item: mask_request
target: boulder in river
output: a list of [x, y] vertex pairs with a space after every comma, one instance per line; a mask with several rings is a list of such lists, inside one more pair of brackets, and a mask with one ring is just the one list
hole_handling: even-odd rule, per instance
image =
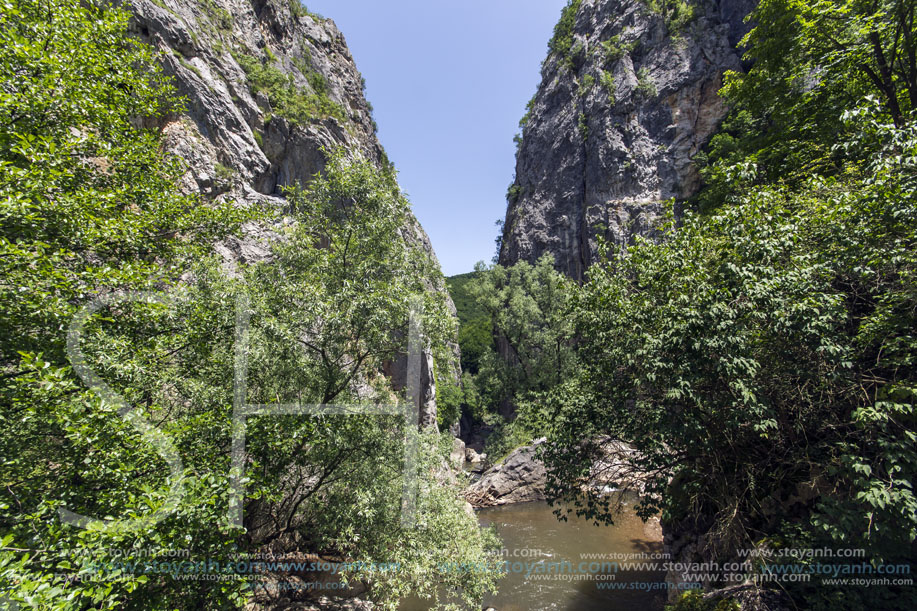
[[537, 448], [547, 440], [541, 437], [531, 445], [521, 447], [513, 451], [502, 461], [484, 473], [480, 479], [469, 487], [465, 495], [467, 500], [476, 507], [485, 507], [541, 500], [545, 499], [546, 472], [544, 464], [536, 458]]
[[483, 462], [486, 458], [487, 454], [485, 453], [478, 453], [475, 449], [470, 447], [466, 447], [465, 454], [465, 459], [467, 463], [474, 464], [478, 464]]
[[[546, 442], [546, 438], [539, 438], [530, 445], [517, 448], [502, 461], [487, 471], [466, 490], [465, 497], [475, 507], [487, 507], [541, 500], [545, 499], [545, 493], [547, 472], [545, 466], [537, 457], [537, 448]], [[643, 476], [636, 464], [636, 451], [629, 445], [608, 437], [601, 437], [591, 441], [589, 445], [594, 453], [593, 464], [588, 477], [582, 480], [583, 489], [591, 489], [601, 494], [630, 490], [643, 493]]]

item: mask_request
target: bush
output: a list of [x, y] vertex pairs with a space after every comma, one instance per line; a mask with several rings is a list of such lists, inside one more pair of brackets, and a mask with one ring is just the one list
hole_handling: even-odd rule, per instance
[[317, 13], [310, 11], [305, 4], [303, 4], [301, 0], [288, 0], [288, 6], [293, 16], [297, 18], [310, 17], [319, 22], [324, 20], [324, 17]]
[[509, 186], [507, 190], [506, 197], [507, 202], [511, 204], [515, 204], [518, 200], [521, 195], [522, 187], [518, 183], [514, 182]]
[[595, 80], [594, 76], [586, 74], [582, 79], [580, 84], [578, 88], [577, 94], [581, 97], [587, 96], [595, 84]]
[[689, 591], [681, 595], [675, 604], [666, 606], [666, 611], [740, 611], [740, 606], [737, 602], [725, 599], [711, 600], [704, 600], [701, 592], [697, 591]]
[[616, 35], [611, 38], [601, 43], [605, 53], [605, 61], [609, 64], [620, 59], [634, 50], [639, 43], [639, 39], [626, 43], [622, 43], [620, 35]]
[[550, 52], [560, 57], [563, 64], [572, 64], [572, 60], [574, 41], [574, 29], [576, 21], [576, 16], [583, 0], [569, 0], [567, 5], [563, 8], [560, 20], [555, 26], [553, 35], [548, 45]]
[[663, 17], [669, 32], [676, 33], [683, 29], [685, 26], [696, 18], [698, 11], [698, 7], [693, 4], [691, 0], [648, 0], [647, 4], [650, 11]]
[[643, 67], [638, 71], [637, 76], [638, 81], [635, 92], [645, 98], [653, 98], [657, 96], [658, 92], [655, 84], [650, 76], [647, 68]]
[[293, 77], [275, 66], [272, 61], [263, 62], [254, 57], [240, 54], [235, 56], [240, 65], [246, 73], [249, 85], [253, 93], [266, 93], [274, 114], [288, 120], [294, 125], [303, 125], [316, 120], [332, 117], [344, 124], [347, 120], [346, 111], [327, 96], [327, 86], [323, 76], [311, 70], [304, 75], [312, 88], [311, 92], [296, 86]]
[[589, 132], [588, 119], [584, 112], [580, 112], [578, 116], [577, 129], [582, 140], [585, 141], [588, 139]]
[[603, 70], [600, 77], [600, 82], [608, 94], [609, 104], [614, 105], [616, 101], [616, 87], [613, 76], [610, 72]]

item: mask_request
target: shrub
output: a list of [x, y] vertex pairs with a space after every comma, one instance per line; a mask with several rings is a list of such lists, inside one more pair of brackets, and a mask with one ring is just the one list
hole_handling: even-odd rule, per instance
[[272, 60], [265, 63], [254, 57], [240, 54], [235, 57], [246, 74], [250, 88], [255, 93], [265, 93], [275, 114], [288, 120], [295, 125], [301, 125], [319, 119], [331, 117], [343, 123], [347, 120], [346, 112], [341, 106], [331, 101], [327, 94], [324, 78], [316, 72], [310, 71], [305, 76], [313, 90], [309, 92], [295, 85], [293, 77], [275, 66]]
[[666, 611], [739, 611], [740, 606], [737, 602], [727, 599], [705, 600], [701, 592], [695, 590], [686, 592], [678, 599], [674, 605], [668, 605], [665, 607]]
[[511, 204], [515, 204], [517, 202], [522, 190], [520, 185], [514, 181], [507, 189], [506, 197], [507, 201]]
[[220, 6], [213, 0], [200, 0], [200, 5], [204, 11], [211, 23], [216, 27], [218, 32], [227, 33], [232, 30], [233, 20], [232, 15], [225, 9]]
[[616, 101], [616, 87], [613, 76], [610, 72], [603, 70], [600, 77], [600, 81], [607, 92], [610, 104], [614, 105]]
[[591, 75], [587, 74], [582, 79], [577, 92], [580, 97], [586, 96], [589, 92], [595, 85], [595, 78]]
[[669, 31], [673, 33], [681, 30], [697, 16], [697, 7], [688, 0], [647, 0], [647, 6], [651, 12], [662, 16]]
[[577, 127], [581, 137], [584, 141], [588, 139], [588, 120], [586, 114], [580, 111], [578, 118], [578, 122]]
[[628, 43], [622, 43], [620, 35], [616, 35], [611, 38], [601, 43], [605, 53], [605, 61], [609, 63], [616, 61], [634, 50], [639, 43], [639, 40], [635, 40]]
[[325, 18], [319, 14], [311, 11], [299, 0], [288, 0], [288, 5], [293, 16], [297, 18], [310, 17], [317, 21], [324, 21]]
[[524, 128], [527, 124], [530, 118], [531, 112], [534, 106], [535, 100], [535, 95], [526, 103], [526, 111], [522, 118], [520, 119], [519, 124], [519, 128]]
[[638, 71], [637, 76], [638, 82], [636, 88], [636, 92], [640, 95], [646, 98], [654, 98], [658, 93], [655, 83], [652, 80], [646, 67], [643, 67]]
[[217, 179], [220, 181], [227, 182], [232, 180], [236, 176], [237, 172], [232, 168], [224, 165], [220, 163], [216, 163], [214, 167]]
[[583, 0], [569, 0], [568, 4], [563, 8], [560, 20], [555, 26], [553, 35], [548, 45], [550, 53], [559, 55], [566, 63], [570, 61], [574, 43], [574, 31], [576, 15]]

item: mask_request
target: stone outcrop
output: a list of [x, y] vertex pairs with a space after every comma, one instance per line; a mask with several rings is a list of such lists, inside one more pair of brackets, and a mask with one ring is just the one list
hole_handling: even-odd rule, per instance
[[574, 279], [582, 279], [588, 266], [596, 260], [599, 237], [618, 247], [629, 244], [636, 235], [652, 235], [661, 220], [665, 199], [685, 200], [700, 188], [699, 176], [692, 160], [713, 134], [727, 111], [718, 93], [724, 72], [743, 68], [736, 46], [749, 27], [742, 20], [754, 6], [755, 0], [696, 0], [694, 17], [683, 23], [651, 10], [646, 0], [582, 0], [576, 11], [569, 53], [552, 52], [543, 63], [541, 84], [530, 105], [517, 158], [515, 181], [510, 190], [499, 262], [507, 266], [519, 261], [533, 262], [546, 252], [555, 256], [557, 268]]
[[[363, 81], [344, 40], [333, 21], [311, 14], [296, 0], [132, 0], [124, 6], [133, 14], [132, 33], [153, 47], [180, 95], [186, 98], [186, 112], [161, 124], [166, 148], [187, 163], [182, 185], [189, 192], [199, 192], [205, 201], [230, 200], [241, 206], [285, 206], [284, 187], [307, 183], [326, 166], [327, 152], [340, 147], [384, 167], [389, 163], [378, 140], [370, 106], [363, 95]], [[248, 225], [244, 239], [230, 238], [215, 246], [231, 268], [234, 263], [268, 260], [275, 235], [270, 228]], [[310, 113], [285, 113], [256, 82], [259, 73], [262, 81], [289, 79], [285, 86], [311, 105]], [[427, 350], [422, 361], [421, 423], [436, 423], [435, 386], [432, 357]], [[429, 238], [413, 217], [404, 229], [406, 238], [436, 260]], [[395, 387], [404, 385], [403, 363], [393, 363]], [[429, 290], [445, 291], [444, 282], [430, 281]]]
[[487, 457], [487, 453], [478, 453], [474, 448], [468, 447], [465, 451], [465, 461], [470, 464], [475, 465], [481, 464]]
[[464, 441], [458, 438], [453, 438], [453, 446], [449, 460], [452, 468], [458, 471], [462, 470], [465, 462], [466, 450]]
[[[372, 602], [356, 598], [346, 598], [321, 596], [314, 603], [292, 602], [275, 604], [271, 606], [271, 611], [371, 611], [376, 607]], [[259, 607], [253, 606], [252, 611], [256, 611]]]
[[[545, 499], [547, 472], [545, 466], [537, 456], [538, 448], [546, 442], [546, 438], [539, 438], [530, 445], [517, 448], [502, 461], [483, 473], [481, 478], [468, 487], [465, 498], [475, 507], [487, 507], [541, 500]], [[645, 475], [634, 466], [635, 451], [631, 446], [608, 437], [593, 440], [590, 446], [593, 451], [593, 462], [589, 476], [581, 482], [583, 488], [602, 494], [621, 491], [632, 491], [643, 492], [642, 480]]]
[[[370, 109], [362, 94], [361, 79], [343, 38], [332, 21], [306, 14], [294, 15], [288, 0], [133, 0], [125, 6], [135, 15], [134, 31], [160, 53], [160, 61], [181, 95], [186, 96], [187, 113], [164, 126], [167, 147], [188, 162], [187, 184], [209, 198], [230, 198], [240, 204], [283, 204], [282, 188], [296, 183], [305, 184], [325, 166], [325, 149], [342, 146], [380, 164], [384, 153], [375, 136]], [[312, 120], [294, 122], [277, 114], [266, 94], [254, 91], [245, 61], [271, 69], [292, 79], [292, 84], [307, 95], [314, 93], [321, 76], [328, 100], [344, 110], [342, 117], [316, 115]]]
[[480, 479], [469, 487], [465, 495], [468, 502], [477, 507], [487, 507], [541, 500], [545, 499], [546, 472], [544, 464], [536, 457], [537, 447], [546, 442], [545, 438], [540, 438], [531, 445], [521, 447], [513, 451], [501, 462], [484, 473]]

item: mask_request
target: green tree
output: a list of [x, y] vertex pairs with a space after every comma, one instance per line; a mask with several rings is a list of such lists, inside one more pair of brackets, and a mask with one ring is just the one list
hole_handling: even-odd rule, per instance
[[[590, 280], [576, 300], [576, 328], [584, 370], [554, 421], [554, 444], [546, 454], [554, 492], [569, 499], [582, 498], [578, 483], [589, 467], [579, 440], [606, 433], [635, 443], [651, 483], [640, 507], [648, 513], [661, 509], [669, 524], [690, 523], [706, 534], [711, 556], [730, 559], [739, 548], [843, 546], [867, 549], [869, 563], [908, 562], [917, 531], [913, 474], [917, 472], [916, 345], [914, 341], [917, 261], [916, 129], [889, 126], [879, 108], [868, 107], [847, 115], [851, 132], [881, 143], [881, 153], [868, 165], [848, 164], [842, 179], [812, 177], [798, 192], [782, 187], [760, 188], [706, 219], [689, 214], [663, 244], [640, 243], [621, 256], [590, 270]], [[851, 591], [815, 584], [790, 591], [805, 608], [909, 608], [914, 602], [912, 590], [893, 587]], [[606, 507], [594, 497], [586, 510], [600, 516]]]
[[469, 291], [490, 319], [497, 350], [488, 353], [481, 359], [480, 386], [490, 405], [499, 406], [504, 413], [511, 413], [514, 402], [526, 393], [542, 391], [557, 385], [569, 375], [574, 365], [573, 351], [570, 342], [570, 327], [565, 316], [568, 297], [570, 293], [570, 280], [554, 270], [552, 255], [545, 255], [534, 265], [524, 262], [508, 267], [496, 265], [489, 267], [479, 264], [476, 268], [477, 276], [469, 286]]
[[[181, 164], [162, 153], [156, 125], [181, 107], [148, 48], [127, 36], [128, 14], [103, 3], [50, 0], [4, 1], [0, 27], [0, 270], [0, 484], [0, 594], [31, 608], [80, 609], [240, 608], [253, 595], [264, 595], [262, 580], [228, 567], [242, 553], [265, 549], [307, 551], [343, 559], [401, 563], [401, 569], [380, 575], [351, 570], [341, 578], [370, 580], [375, 598], [387, 609], [408, 593], [453, 595], [475, 601], [493, 582], [494, 574], [440, 571], [439, 562], [485, 562], [489, 540], [436, 471], [447, 453], [438, 434], [408, 432], [397, 418], [252, 417], [246, 424], [245, 531], [227, 523], [238, 297], [249, 295], [248, 403], [392, 403], [401, 399], [380, 372], [385, 361], [404, 351], [409, 303], [421, 300], [426, 345], [436, 348], [455, 334], [442, 298], [428, 292], [422, 279], [434, 277], [432, 262], [407, 239], [408, 206], [390, 173], [377, 172], [368, 163], [331, 154], [326, 175], [290, 192], [285, 219], [201, 201], [178, 192]], [[123, 399], [116, 400], [84, 387], [66, 356], [66, 330], [86, 301], [132, 290], [171, 294], [171, 303], [110, 303], [86, 321], [81, 344], [87, 364]], [[269, 262], [229, 267], [212, 253], [212, 242], [233, 232], [246, 220], [272, 221], [278, 235]], [[419, 435], [417, 527], [405, 528], [400, 523], [404, 435]], [[154, 567], [177, 549], [188, 550], [191, 563], [219, 563], [229, 580], [196, 580]], [[140, 520], [144, 528], [81, 528], [61, 521], [59, 507], [85, 515]], [[139, 416], [168, 439], [184, 467], [176, 474], [133, 424]], [[151, 518], [169, 506], [173, 484], [184, 494], [159, 522]]]
[[853, 136], [841, 119], [844, 112], [857, 106], [865, 96], [875, 95], [888, 119], [900, 128], [908, 119], [917, 96], [917, 25], [914, 21], [914, 0], [826, 0], [815, 3], [793, 0], [762, 0], [749, 18], [755, 25], [743, 41], [751, 67], [747, 73], [727, 72], [722, 92], [732, 109], [722, 131], [712, 139], [707, 151], [698, 158], [709, 187], [700, 197], [706, 207], [713, 206], [751, 186], [774, 183], [801, 184], [813, 173], [834, 174], [842, 169], [847, 158], [866, 160], [876, 151], [871, 148], [840, 149], [834, 145]]
[[[32, 607], [117, 608], [132, 597], [146, 597], [154, 607], [162, 596], [194, 602], [203, 594], [215, 605], [240, 599], [240, 584], [188, 585], [137, 574], [110, 580], [93, 580], [93, 562], [111, 560], [101, 549], [128, 549], [125, 560], [135, 559], [130, 548], [166, 548], [179, 544], [221, 558], [233, 542], [214, 529], [217, 492], [212, 479], [192, 476], [184, 482], [188, 501], [179, 519], [167, 520], [148, 532], [85, 531], [61, 524], [56, 511], [62, 504], [90, 516], [149, 515], [165, 503], [167, 466], [111, 403], [102, 400], [79, 382], [65, 357], [65, 331], [80, 306], [92, 297], [127, 290], [160, 290], [175, 284], [191, 262], [210, 250], [214, 239], [231, 233], [248, 214], [228, 206], [215, 207], [179, 193], [176, 185], [182, 170], [176, 161], [162, 154], [157, 130], [144, 128], [181, 107], [149, 49], [127, 36], [128, 13], [99, 2], [72, 3], [53, 0], [7, 0], [0, 11], [0, 281], [0, 452], [2, 456], [0, 510], [3, 593]], [[134, 326], [134, 342], [156, 341], [136, 325], [154, 307], [139, 305], [118, 318], [117, 326], [127, 332]]]

